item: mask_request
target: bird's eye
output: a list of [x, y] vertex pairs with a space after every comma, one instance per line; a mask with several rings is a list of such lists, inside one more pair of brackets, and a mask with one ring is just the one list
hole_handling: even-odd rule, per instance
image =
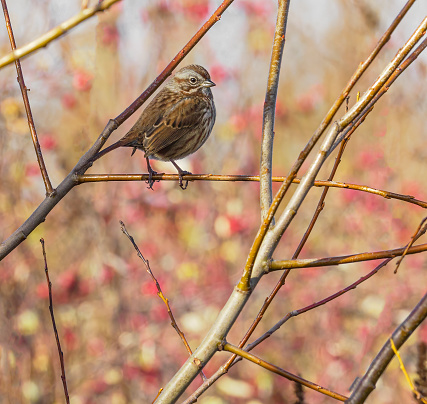
[[194, 77], [192, 77], [189, 79], [191, 81], [189, 82], [193, 84], [197, 83], [197, 79]]

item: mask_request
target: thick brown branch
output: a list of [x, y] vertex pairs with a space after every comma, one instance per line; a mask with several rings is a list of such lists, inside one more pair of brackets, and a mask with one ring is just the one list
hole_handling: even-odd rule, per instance
[[124, 111], [120, 115], [115, 118], [116, 122], [120, 125], [134, 113], [154, 92], [172, 73], [172, 72], [179, 64], [183, 59], [194, 47], [214, 24], [219, 21], [222, 15], [234, 0], [224, 0], [212, 15], [183, 48], [178, 53], [161, 73], [141, 95]]

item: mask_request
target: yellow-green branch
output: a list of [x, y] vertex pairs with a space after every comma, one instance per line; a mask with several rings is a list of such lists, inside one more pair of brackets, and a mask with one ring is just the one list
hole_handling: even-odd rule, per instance
[[25, 56], [48, 45], [52, 41], [63, 35], [76, 26], [95, 15], [96, 13], [104, 11], [120, 0], [105, 0], [93, 7], [83, 9], [76, 15], [29, 43], [13, 51], [0, 59], [0, 68], [4, 67]]

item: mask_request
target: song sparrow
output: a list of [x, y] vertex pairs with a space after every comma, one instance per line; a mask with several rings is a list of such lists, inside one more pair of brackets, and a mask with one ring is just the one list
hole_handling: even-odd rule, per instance
[[149, 175], [148, 185], [151, 189], [154, 182], [152, 176], [157, 173], [151, 168], [149, 159], [153, 159], [172, 162], [179, 174], [179, 184], [182, 189], [186, 188], [188, 184], [183, 185], [183, 175], [190, 173], [181, 169], [175, 161], [183, 158], [195, 152], [205, 143], [213, 128], [216, 116], [216, 112], [212, 93], [210, 88], [216, 84], [211, 81], [208, 71], [200, 65], [190, 65], [181, 69], [168, 81], [164, 87], [154, 98], [145, 109], [135, 124], [123, 138], [95, 155], [94, 160], [119, 147], [133, 147], [132, 156], [137, 149], [144, 151]]

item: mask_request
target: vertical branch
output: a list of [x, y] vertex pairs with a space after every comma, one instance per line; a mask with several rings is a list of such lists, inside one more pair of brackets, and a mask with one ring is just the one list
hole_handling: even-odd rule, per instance
[[68, 404], [70, 403], [69, 398], [65, 370], [64, 360], [59, 337], [54, 316], [53, 308], [52, 289], [52, 285], [49, 278], [47, 262], [44, 238], [40, 239], [42, 247], [43, 254], [45, 266], [45, 273], [48, 286], [49, 298], [49, 309], [53, 326], [56, 341], [57, 345], [60, 362], [61, 370], [61, 378], [63, 386], [66, 402]]
[[[47, 196], [51, 195], [54, 191], [51, 184], [44, 161], [37, 134], [32, 114], [26, 87], [25, 84], [21, 67], [20, 61], [18, 58], [15, 62], [18, 77], [17, 78], [21, 91], [25, 108], [30, 131], [38, 162], [45, 186]], [[16, 50], [16, 44], [11, 24], [7, 7], [6, 0], [1, 0], [2, 5], [7, 29], [11, 45], [12, 50]]]
[[260, 196], [261, 220], [265, 219], [269, 208], [272, 202], [272, 161], [274, 134], [275, 114], [278, 87], [282, 56], [285, 42], [285, 38], [290, 0], [281, 0], [279, 4], [271, 59], [264, 106], [261, 151], [260, 176]]

